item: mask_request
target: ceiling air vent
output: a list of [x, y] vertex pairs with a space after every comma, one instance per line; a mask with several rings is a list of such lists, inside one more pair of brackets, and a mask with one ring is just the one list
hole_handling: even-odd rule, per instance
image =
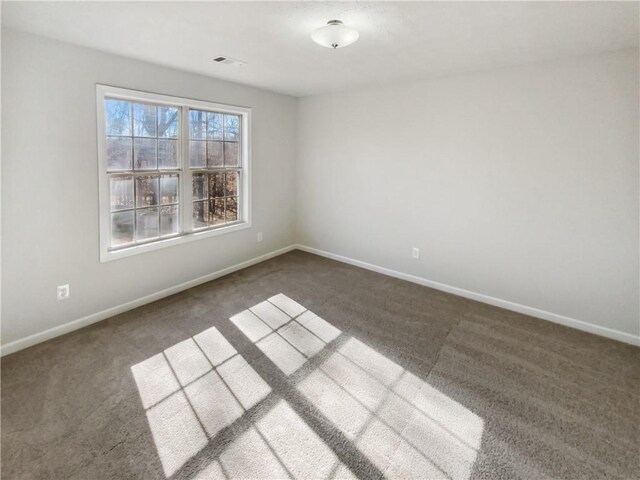
[[213, 58], [214, 62], [222, 64], [241, 66], [246, 64], [246, 62], [229, 57], [225, 56], [217, 56]]

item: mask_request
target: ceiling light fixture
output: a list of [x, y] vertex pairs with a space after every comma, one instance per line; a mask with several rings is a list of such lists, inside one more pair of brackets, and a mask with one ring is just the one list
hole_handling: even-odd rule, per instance
[[345, 47], [355, 42], [359, 38], [359, 34], [357, 30], [346, 26], [339, 20], [330, 20], [326, 26], [316, 29], [310, 34], [313, 41], [322, 46], [335, 49]]

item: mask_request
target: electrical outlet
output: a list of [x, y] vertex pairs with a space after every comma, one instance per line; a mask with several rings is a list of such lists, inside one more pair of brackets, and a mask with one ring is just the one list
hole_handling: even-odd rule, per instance
[[420, 252], [419, 248], [414, 247], [412, 251], [412, 255], [414, 259], [419, 259], [420, 257]]
[[57, 300], [65, 300], [69, 298], [70, 294], [70, 289], [69, 284], [65, 284], [67, 285], [61, 285], [57, 287]]
[[262, 242], [263, 240], [263, 232], [258, 232], [257, 235], [257, 242]]

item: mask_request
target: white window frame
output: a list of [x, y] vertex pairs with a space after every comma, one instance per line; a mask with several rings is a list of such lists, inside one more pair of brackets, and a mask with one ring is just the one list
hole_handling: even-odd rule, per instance
[[[206, 238], [233, 232], [251, 227], [251, 108], [242, 107], [158, 94], [97, 84], [96, 88], [97, 106], [97, 136], [99, 177], [100, 263]], [[109, 177], [107, 170], [107, 153], [105, 107], [105, 98], [112, 98], [135, 102], [153, 103], [160, 105], [169, 105], [180, 108], [180, 169], [175, 171], [180, 175], [179, 211], [180, 227], [178, 236], [115, 249], [110, 249], [111, 235], [111, 209]], [[234, 223], [192, 231], [192, 170], [203, 170], [196, 168], [192, 169], [189, 165], [189, 109], [205, 110], [239, 115], [241, 119], [240, 158], [242, 172], [238, 186], [238, 214], [239, 220]]]

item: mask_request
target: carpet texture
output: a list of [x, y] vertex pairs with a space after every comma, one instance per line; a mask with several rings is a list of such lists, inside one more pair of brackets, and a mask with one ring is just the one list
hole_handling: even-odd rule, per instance
[[627, 345], [308, 254], [295, 251], [3, 358], [1, 402], [1, 471], [3, 479], [202, 478], [362, 478], [631, 479], [640, 477], [640, 349]]

